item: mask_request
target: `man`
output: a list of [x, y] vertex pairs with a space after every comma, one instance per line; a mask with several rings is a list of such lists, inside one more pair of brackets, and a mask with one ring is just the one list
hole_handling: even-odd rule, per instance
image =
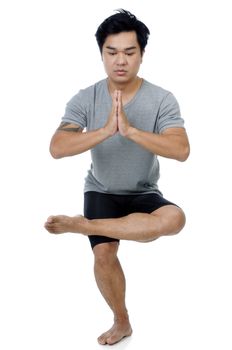
[[185, 225], [185, 216], [181, 208], [165, 199], [158, 188], [159, 169], [158, 156], [184, 161], [189, 157], [189, 143], [176, 99], [171, 93], [137, 76], [149, 34], [148, 28], [128, 11], [120, 10], [116, 14], [106, 19], [98, 28], [96, 36], [107, 78], [81, 91], [69, 101], [61, 124], [51, 140], [50, 151], [54, 158], [59, 158], [76, 155], [91, 149], [92, 164], [85, 182], [84, 216], [50, 216], [45, 224], [45, 228], [51, 233], [57, 234], [67, 232], [80, 233], [89, 236], [95, 259], [94, 269], [97, 285], [114, 314], [114, 326], [98, 338], [99, 344], [114, 344], [132, 333], [125, 301], [125, 278], [117, 254], [120, 239], [142, 242], [150, 242], [162, 236], [177, 234]]

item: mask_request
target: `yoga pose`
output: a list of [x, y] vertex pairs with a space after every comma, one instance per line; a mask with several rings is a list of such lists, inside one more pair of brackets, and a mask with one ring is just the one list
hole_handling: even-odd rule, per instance
[[55, 159], [72, 156], [91, 150], [92, 164], [85, 181], [84, 194], [84, 214], [73, 217], [62, 215], [49, 217], [44, 226], [50, 233], [57, 234], [72, 232], [88, 236], [94, 255], [94, 272], [98, 287], [113, 313], [114, 317], [114, 326], [98, 338], [99, 344], [114, 344], [133, 333], [125, 301], [126, 284], [124, 274], [117, 255], [120, 240], [129, 240], [141, 242], [150, 242], [162, 236], [177, 234], [185, 226], [185, 215], [180, 207], [164, 198], [158, 187], [159, 167], [158, 156], [184, 161], [189, 157], [189, 143], [177, 100], [172, 93], [138, 76], [149, 34], [148, 28], [131, 13], [120, 9], [116, 14], [109, 17], [98, 27], [96, 38], [107, 77], [91, 86], [79, 91], [68, 103], [61, 124], [51, 139], [50, 152]]

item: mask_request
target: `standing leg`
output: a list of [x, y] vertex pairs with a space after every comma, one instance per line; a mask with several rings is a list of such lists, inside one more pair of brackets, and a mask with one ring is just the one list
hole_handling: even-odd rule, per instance
[[118, 342], [123, 338], [131, 335], [132, 331], [129, 320], [128, 314], [125, 303], [125, 279], [124, 274], [117, 256], [118, 246], [118, 242], [112, 242], [108, 243], [97, 244], [93, 249], [95, 259], [94, 270], [96, 281], [99, 289], [104, 298], [113, 312], [114, 316], [114, 323], [113, 327], [99, 337], [98, 342], [103, 345], [106, 344], [114, 344]]

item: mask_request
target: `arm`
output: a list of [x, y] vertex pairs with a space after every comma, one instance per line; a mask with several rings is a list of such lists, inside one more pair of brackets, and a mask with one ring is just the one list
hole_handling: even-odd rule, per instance
[[135, 142], [152, 153], [161, 156], [168, 158], [175, 159], [180, 161], [184, 161], [189, 157], [190, 148], [188, 138], [185, 129], [181, 127], [170, 127], [166, 129], [160, 134], [145, 131], [135, 128], [129, 124], [128, 120], [123, 109], [121, 92], [119, 90], [118, 95], [118, 126], [120, 134], [125, 137]]
[[61, 123], [59, 127], [53, 136], [51, 140], [50, 147], [50, 152], [53, 157], [57, 159], [64, 157], [76, 155], [84, 152], [94, 147], [108, 138], [114, 135], [118, 130], [117, 124], [116, 107], [116, 99], [112, 105], [112, 109], [105, 126], [96, 130], [85, 132], [83, 130], [80, 126], [76, 124], [66, 123], [65, 122]]
[[76, 155], [84, 152], [92, 148], [107, 138], [107, 136], [103, 128], [88, 132], [83, 132], [83, 129], [79, 126], [75, 124], [67, 123], [61, 123], [61, 124], [53, 136], [51, 140], [50, 147], [50, 152], [52, 156], [56, 159], [62, 158], [64, 157]]
[[188, 157], [190, 152], [190, 148], [186, 132], [184, 128], [169, 128], [165, 130], [162, 134], [156, 134], [149, 132], [144, 131], [131, 127], [130, 127], [126, 136], [129, 139], [135, 142], [149, 151], [157, 155], [181, 161], [185, 161]]

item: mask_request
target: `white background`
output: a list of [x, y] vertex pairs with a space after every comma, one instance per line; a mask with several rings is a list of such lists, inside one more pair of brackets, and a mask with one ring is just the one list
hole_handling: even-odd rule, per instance
[[86, 350], [102, 348], [96, 342], [96, 337], [111, 326], [112, 316], [102, 299], [95, 285], [92, 271], [93, 257], [88, 241], [84, 236], [67, 234], [58, 236], [49, 235], [42, 227], [49, 214], [82, 214], [83, 183], [90, 161], [88, 153], [73, 158], [57, 160], [52, 159], [48, 151], [51, 135], [59, 124], [67, 101], [79, 90], [105, 77], [100, 56], [94, 35], [98, 25], [116, 9], [122, 7], [130, 11], [147, 24], [151, 33], [140, 75], [148, 80], [173, 92], [179, 101], [191, 144], [191, 156], [186, 163], [161, 159], [161, 173], [160, 188], [166, 197], [182, 206], [187, 216], [187, 225], [180, 235], [145, 244], [121, 242], [120, 257], [127, 279], [127, 302], [134, 331], [133, 337], [115, 346], [114, 349], [154, 349], [161, 350], [232, 349], [231, 333], [232, 316], [231, 297], [231, 175], [231, 132], [229, 124], [231, 117], [231, 14], [228, 1], [187, 0], [137, 1], [83, 1], [66, 0], [14, 1], [9, 0], [1, 3], [0, 13], [1, 59], [0, 70], [1, 164], [0, 301], [0, 349]]

